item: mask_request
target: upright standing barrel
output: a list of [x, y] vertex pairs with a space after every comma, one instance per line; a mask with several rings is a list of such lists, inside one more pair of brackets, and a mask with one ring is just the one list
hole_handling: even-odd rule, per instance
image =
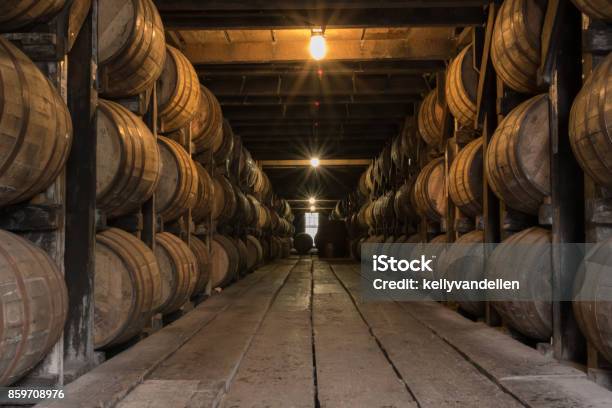
[[157, 311], [162, 314], [169, 314], [178, 310], [188, 301], [194, 290], [199, 278], [199, 272], [197, 262], [195, 257], [189, 246], [178, 237], [168, 232], [156, 233], [156, 239], [155, 254], [161, 275], [161, 283], [162, 303]]
[[180, 129], [186, 126], [195, 116], [197, 111], [200, 107], [201, 94], [199, 80], [194, 68], [190, 62], [180, 51], [173, 47], [167, 45], [167, 56], [162, 73], [158, 80], [157, 99], [161, 133], [169, 133]]
[[444, 190], [445, 177], [444, 158], [438, 158], [427, 164], [421, 171], [416, 180], [413, 192], [413, 201], [418, 214], [423, 217], [426, 217], [433, 221], [440, 221], [445, 217], [446, 211], [446, 200]]
[[67, 290], [63, 278], [56, 265], [44, 251], [25, 239], [14, 234], [0, 230], [0, 312], [0, 382], [0, 386], [9, 386], [38, 364], [58, 340], [63, 330], [67, 314], [68, 304]]
[[552, 295], [551, 280], [551, 232], [539, 227], [533, 227], [515, 234], [502, 242], [493, 252], [487, 264], [486, 277], [491, 280], [501, 279], [507, 281], [519, 281], [519, 291], [490, 291], [494, 306], [506, 323], [524, 335], [537, 340], [548, 340], [552, 334], [552, 308], [550, 300]]
[[448, 186], [450, 198], [463, 214], [472, 217], [476, 217], [482, 213], [483, 176], [483, 154], [482, 149], [483, 141], [482, 137], [471, 142], [459, 151], [450, 168]]
[[98, 11], [98, 54], [100, 69], [101, 94], [113, 98], [137, 95], [151, 88], [162, 72], [166, 58], [166, 46], [163, 25], [159, 14], [152, 0], [99, 0]]
[[32, 24], [50, 20], [56, 14], [64, 7], [66, 0], [3, 0], [0, 4], [0, 31], [7, 32]]
[[438, 102], [437, 96], [438, 92], [437, 88], [433, 90], [426, 96], [421, 105], [418, 114], [418, 126], [419, 132], [424, 141], [430, 146], [439, 147], [442, 141], [443, 109]]
[[610, 108], [612, 104], [612, 54], [609, 54], [606, 58], [593, 72], [577, 96], [572, 106], [569, 129], [571, 146], [575, 156], [582, 169], [598, 184], [608, 188], [612, 188], [612, 112]]
[[162, 298], [160, 270], [154, 252], [135, 236], [116, 228], [111, 228], [96, 235], [95, 262], [95, 277], [94, 345], [96, 349], [104, 348], [125, 342], [140, 333], [153, 314], [161, 305]]
[[516, 91], [526, 93], [534, 93], [538, 92], [537, 79], [537, 72], [541, 64], [541, 35], [544, 16], [544, 11], [537, 0], [505, 0], [498, 13], [494, 27], [491, 54], [492, 63], [498, 76], [508, 86]]
[[165, 222], [177, 219], [196, 204], [198, 191], [198, 173], [194, 163], [190, 156], [180, 144], [162, 136], [158, 136], [158, 142], [161, 154], [162, 168], [160, 180], [156, 192], [156, 199], [157, 211]]
[[572, 0], [575, 5], [584, 13], [590, 17], [594, 19], [601, 20], [607, 22], [612, 22], [612, 3], [608, 0]]
[[445, 89], [446, 98], [449, 110], [458, 122], [465, 126], [472, 127], [476, 116], [476, 105], [478, 81], [479, 77], [478, 72], [474, 69], [473, 50], [472, 45], [467, 45], [452, 61], [449, 66], [446, 78]]
[[537, 214], [540, 206], [546, 196], [550, 195], [550, 155], [549, 102], [547, 94], [543, 94], [528, 100], [510, 112], [497, 128], [488, 146], [485, 167], [490, 185], [495, 194], [511, 208], [530, 214]]
[[22, 202], [45, 190], [58, 176], [64, 167], [70, 150], [72, 139], [72, 124], [68, 110], [60, 95], [54, 87], [28, 57], [6, 39], [0, 37], [0, 206]]
[[138, 209], [142, 204], [152, 196], [156, 188], [160, 177], [161, 165], [160, 155], [156, 140], [142, 120], [121, 105], [111, 101], [99, 100], [97, 118], [96, 171], [96, 206], [110, 217], [127, 214]]

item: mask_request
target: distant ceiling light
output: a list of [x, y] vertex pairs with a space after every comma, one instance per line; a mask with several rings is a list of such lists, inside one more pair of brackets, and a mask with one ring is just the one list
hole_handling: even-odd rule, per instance
[[314, 205], [310, 207], [310, 210], [311, 212], [315, 212], [316, 211], [316, 207]]
[[310, 159], [310, 163], [313, 168], [317, 168], [320, 164], [320, 162], [319, 158], [314, 157]]
[[313, 29], [310, 42], [310, 53], [313, 59], [319, 61], [323, 59], [326, 55], [327, 51], [326, 41], [322, 29]]
[[309, 204], [313, 205], [317, 202], [316, 201], [315, 197], [310, 197], [309, 200]]

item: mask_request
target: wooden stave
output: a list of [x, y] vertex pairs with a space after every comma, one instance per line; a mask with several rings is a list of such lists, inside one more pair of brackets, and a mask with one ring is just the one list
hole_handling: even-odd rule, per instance
[[606, 107], [612, 105], [612, 82], [611, 78], [612, 64], [612, 53], [598, 66], [587, 80], [574, 101], [570, 115], [569, 135], [573, 153], [584, 172], [588, 174], [597, 184], [612, 189], [612, 137], [610, 112]]
[[[161, 282], [162, 287], [169, 283], [163, 278], [167, 278], [168, 274], [172, 274], [172, 280], [168, 297], [162, 300], [162, 304], [157, 310], [157, 312], [165, 315], [178, 311], [190, 298], [194, 290], [199, 277], [198, 264], [194, 254], [186, 243], [177, 236], [167, 232], [156, 233], [155, 257], [156, 256], [162, 277]], [[171, 271], [164, 271], [165, 262], [161, 262], [162, 250], [171, 262]]]
[[[483, 231], [475, 230], [461, 236], [453, 243], [448, 246], [443, 258], [439, 264], [445, 269], [442, 273], [443, 277], [451, 281], [467, 281], [482, 280], [485, 276], [484, 239], [484, 235]], [[483, 301], [476, 301], [463, 298], [456, 300], [460, 307], [471, 315], [476, 317], [480, 317], [484, 316], [485, 310], [485, 305]]]
[[[429, 183], [431, 174], [440, 166], [444, 167], [444, 158], [438, 158], [427, 164], [421, 171], [415, 182], [412, 199], [417, 212], [421, 217], [426, 217], [433, 221], [440, 221], [444, 218], [446, 210], [443, 208], [437, 208], [431, 201], [436, 199], [429, 196]], [[444, 195], [444, 188], [442, 188], [442, 195]]]
[[201, 153], [206, 151], [210, 151], [214, 152], [219, 150], [223, 141], [223, 117], [221, 107], [217, 99], [211, 91], [202, 85], [200, 85], [201, 96], [200, 101], [200, 105], [191, 123], [192, 135], [192, 139], [195, 149], [195, 153]]
[[234, 136], [233, 131], [228, 121], [224, 119], [222, 127], [223, 131], [223, 135], [222, 142], [219, 149], [215, 150], [213, 156], [214, 160], [217, 165], [221, 165], [227, 162], [230, 158], [233, 151], [234, 143]]
[[541, 43], [540, 39], [544, 16], [544, 11], [540, 9], [536, 0], [505, 0], [498, 13], [495, 23], [491, 48], [491, 57], [493, 65], [497, 74], [507, 86], [518, 92], [527, 93], [538, 93], [537, 73], [541, 63]]
[[577, 273], [574, 284], [573, 310], [579, 327], [581, 331], [598, 352], [602, 354], [608, 361], [612, 360], [612, 330], [609, 317], [612, 304], [609, 297], [610, 278], [609, 269], [612, 264], [611, 254], [612, 240], [609, 238], [593, 245], [588, 251]]
[[241, 277], [245, 276], [249, 271], [247, 260], [248, 256], [248, 250], [245, 244], [240, 238], [235, 238], [231, 240], [238, 252], [238, 272]]
[[161, 171], [161, 162], [159, 150], [155, 139], [142, 120], [122, 106], [116, 103], [100, 99], [98, 106], [98, 116], [105, 115], [114, 119], [116, 133], [121, 140], [123, 149], [120, 154], [120, 163], [119, 168], [121, 172], [117, 173], [108, 188], [96, 192], [96, 207], [106, 213], [107, 217], [111, 218], [127, 214], [136, 210], [153, 195], [158, 184]]
[[231, 222], [236, 212], [237, 204], [236, 198], [233, 187], [229, 180], [224, 175], [218, 174], [213, 177], [214, 192], [215, 192], [213, 199], [212, 212], [213, 220], [220, 224]]
[[412, 198], [414, 186], [414, 179], [412, 179], [407, 181], [398, 188], [395, 193], [394, 200], [394, 211], [399, 220], [400, 219], [415, 220], [418, 216], [415, 209], [413, 205]]
[[[42, 192], [55, 181], [63, 170], [70, 151], [73, 137], [71, 118], [67, 107], [57, 90], [28, 57], [4, 38], [0, 38], [0, 95], [11, 96], [2, 100], [4, 114], [0, 118], [0, 145], [9, 147], [7, 152], [2, 154], [5, 162], [0, 162], [0, 206], [20, 203]], [[7, 118], [3, 116], [9, 112], [11, 116]], [[37, 156], [31, 157], [33, 151]]]
[[[214, 234], [211, 244], [211, 283], [212, 288], [223, 287], [231, 283], [234, 279], [238, 277], [238, 252], [235, 246], [228, 237], [218, 234]], [[215, 261], [218, 251], [223, 251], [228, 258], [227, 270], [223, 271], [218, 271]]]
[[177, 187], [170, 196], [162, 200], [163, 196], [159, 197], [163, 192], [159, 189], [163, 186], [164, 180], [164, 175], [170, 164], [163, 162], [163, 155], [161, 156], [162, 166], [162, 170], [156, 193], [156, 197], [157, 203], [166, 202], [158, 207], [157, 212], [161, 217], [164, 222], [174, 221], [196, 205], [199, 185], [198, 172], [193, 160], [181, 145], [173, 140], [162, 136], [158, 136], [157, 141], [160, 147], [160, 151], [166, 148], [172, 157], [178, 170], [178, 180]]
[[198, 271], [197, 278], [192, 294], [193, 295], [199, 295], [204, 293], [209, 282], [210, 274], [210, 253], [205, 242], [195, 235], [192, 234], [190, 238], [190, 242], [189, 246], [197, 262], [197, 267]]
[[575, 6], [582, 12], [591, 18], [608, 22], [612, 22], [612, 4], [607, 0], [572, 0]]
[[448, 185], [449, 195], [451, 199], [463, 214], [472, 217], [476, 217], [482, 213], [482, 196], [483, 192], [482, 188], [483, 178], [483, 155], [482, 151], [483, 141], [482, 136], [470, 143], [460, 150], [450, 167]]
[[[499, 279], [514, 280], [520, 280], [520, 291], [529, 290], [533, 298], [551, 299], [552, 291], [550, 286], [551, 268], [551, 245], [551, 235], [549, 231], [539, 227], [532, 227], [512, 235], [501, 243], [493, 252], [487, 262], [486, 277], [491, 280]], [[552, 333], [552, 307], [550, 302], [524, 300], [522, 296], [518, 301], [502, 301], [496, 300], [491, 302], [506, 323], [526, 336], [537, 340], [548, 341]], [[519, 247], [521, 254], [520, 259], [513, 258], [512, 262], [501, 264], [499, 259], [503, 259], [506, 252], [514, 247], [513, 253], [517, 252], [516, 245], [522, 245]], [[533, 280], [525, 282], [530, 273], [542, 277], [541, 281], [534, 284]], [[543, 248], [547, 249], [543, 253], [537, 252]], [[504, 293], [498, 293], [500, 298], [504, 297]], [[543, 266], [536, 263], [544, 262]], [[508, 269], [512, 269], [509, 274]], [[504, 264], [507, 268], [503, 268]]]
[[[0, 330], [0, 386], [8, 386], [14, 383], [39, 363], [56, 343], [63, 332], [68, 310], [68, 296], [63, 277], [52, 259], [42, 250], [29, 241], [15, 234], [0, 230], [0, 283], [0, 310], [22, 310], [21, 319], [8, 321], [0, 319], [5, 324], [10, 323], [11, 327]], [[10, 336], [14, 333], [18, 333], [19, 339]], [[36, 302], [32, 302], [32, 294], [36, 295]], [[10, 303], [15, 303], [20, 305], [11, 307]], [[44, 305], [42, 299], [47, 299]], [[15, 349], [9, 349], [12, 344]]]
[[251, 235], [246, 235], [247, 248], [249, 252], [249, 258], [247, 258], [247, 263], [249, 270], [253, 270], [259, 265], [263, 262], [264, 257], [263, 256], [263, 249], [260, 242], [255, 236]]
[[418, 125], [419, 133], [425, 142], [429, 145], [434, 147], [438, 147], [442, 141], [443, 109], [437, 102], [437, 88], [434, 89], [426, 96], [421, 105], [418, 114]]
[[198, 176], [198, 192], [194, 207], [192, 209], [192, 220], [197, 224], [207, 221], [212, 212], [212, 203], [214, 199], [215, 190], [213, 181], [208, 172], [200, 163], [194, 161]]
[[178, 130], [189, 124], [195, 116], [200, 105], [201, 94], [198, 76], [193, 66], [185, 56], [178, 50], [172, 46], [166, 45], [167, 53], [166, 63], [158, 82], [169, 81], [171, 78], [166, 78], [166, 74], [172, 69], [169, 68], [170, 60], [174, 64], [177, 76], [175, 85], [173, 89], [172, 94], [166, 97], [158, 91], [158, 116], [160, 124], [160, 133], [170, 133]]
[[468, 45], [451, 61], [446, 75], [445, 92], [447, 104], [450, 112], [457, 121], [461, 124], [468, 127], [473, 127], [476, 116], [476, 98], [478, 74], [473, 67], [473, 54], [472, 45]]
[[[510, 207], [528, 214], [537, 214], [540, 206], [546, 196], [550, 195], [549, 166], [545, 165], [549, 160], [548, 140], [544, 143], [539, 144], [540, 152], [544, 157], [539, 159], [537, 163], [543, 163], [544, 174], [536, 184], [534, 177], [526, 172], [524, 163], [518, 154], [519, 146], [516, 138], [526, 138], [533, 139], [532, 134], [525, 136], [524, 128], [527, 116], [536, 112], [540, 108], [546, 117], [548, 113], [548, 107], [538, 105], [549, 102], [546, 93], [532, 98], [518, 106], [505, 117], [496, 130], [488, 146], [485, 158], [485, 171], [492, 190], [496, 195]], [[548, 117], [537, 122], [548, 126]], [[504, 160], [501, 165], [498, 163], [500, 159]]]
[[[129, 274], [130, 280], [134, 286], [135, 300], [131, 303], [129, 317], [121, 323], [120, 327], [116, 329], [113, 335], [108, 335], [105, 329], [106, 337], [100, 338], [100, 330], [94, 330], [94, 345], [97, 350], [126, 342], [138, 334], [148, 322], [153, 313], [161, 306], [161, 289], [160, 284], [161, 276], [155, 255], [141, 240], [126, 232], [115, 228], [111, 228], [96, 235], [96, 257], [100, 256], [99, 251], [104, 245], [119, 258]], [[100, 311], [100, 293], [97, 294], [95, 304], [96, 324], [102, 319], [99, 315]], [[117, 319], [117, 314], [106, 318], [107, 321]], [[96, 266], [98, 271], [95, 276], [100, 280], [102, 276]], [[100, 283], [93, 285], [96, 289], [101, 290]], [[113, 276], [118, 275], [114, 269]]]
[[43, 22], [47, 22], [63, 9], [67, 0], [47, 0], [43, 1], [39, 0], [4, 0], [0, 5], [0, 31], [4, 32], [8, 32], [31, 25], [35, 23]]
[[161, 74], [166, 60], [166, 45], [163, 25], [158, 11], [151, 0], [131, 0], [135, 6], [136, 14], [129, 38], [118, 51], [104, 60], [99, 60], [101, 81], [101, 95], [112, 98], [128, 97], [137, 95], [150, 90]]

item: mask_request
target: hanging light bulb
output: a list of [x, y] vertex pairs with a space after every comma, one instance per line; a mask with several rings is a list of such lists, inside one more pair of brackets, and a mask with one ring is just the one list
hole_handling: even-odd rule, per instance
[[315, 197], [310, 197], [309, 200], [309, 204], [313, 205], [317, 202], [316, 201]]
[[327, 51], [326, 40], [323, 34], [323, 30], [319, 28], [320, 29], [313, 29], [312, 32], [310, 42], [310, 53], [313, 59], [319, 61], [323, 59], [326, 55]]
[[319, 158], [315, 157], [314, 157], [310, 159], [310, 163], [313, 168], [317, 168], [320, 164], [320, 162]]
[[316, 208], [313, 204], [310, 208], [310, 209], [311, 212], [315, 212], [316, 210]]

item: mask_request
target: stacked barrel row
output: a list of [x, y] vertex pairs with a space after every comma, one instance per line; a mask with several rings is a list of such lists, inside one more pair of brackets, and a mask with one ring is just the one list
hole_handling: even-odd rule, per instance
[[[155, 314], [170, 315], [180, 309], [189, 299], [211, 288], [223, 287], [267, 260], [289, 255], [292, 233], [291, 210], [285, 201], [275, 199], [269, 181], [223, 119], [220, 105], [210, 91], [200, 85], [195, 69], [181, 52], [167, 44], [160, 16], [152, 0], [100, 0], [99, 5], [99, 100], [96, 118], [97, 135], [96, 206], [112, 226], [126, 216], [140, 213], [142, 205], [154, 196], [160, 230], [178, 231], [173, 225], [191, 223], [219, 233], [203, 235], [157, 232], [153, 251], [134, 233], [104, 226], [98, 230], [95, 249], [95, 348], [109, 348], [137, 336]], [[0, 118], [0, 207], [43, 202], [40, 198], [64, 170], [72, 143], [72, 126], [69, 111], [59, 92], [27, 56], [4, 38], [0, 37]], [[0, 321], [0, 385], [5, 386], [15, 382], [42, 360], [61, 335], [67, 314], [67, 288], [57, 263], [26, 238], [0, 230], [0, 309], [6, 311]], [[28, 26], [48, 21], [68, 4], [62, 0], [26, 1], [0, 3], [0, 31], [26, 30]], [[155, 88], [159, 136], [151, 131], [142, 118]], [[223, 228], [239, 225], [240, 234]], [[146, 107], [132, 108], [134, 99]]]
[[[473, 45], [463, 48], [449, 64], [445, 82], [444, 99], [435, 88], [425, 98], [418, 112], [418, 130], [423, 142], [430, 147], [431, 160], [423, 165], [415, 180], [407, 171], [403, 184], [390, 185], [382, 179], [387, 147], [363, 175], [352, 201], [360, 205], [339, 204], [338, 209], [350, 207], [344, 214], [355, 238], [354, 247], [357, 254], [359, 244], [365, 242], [446, 242], [447, 203], [452, 202], [458, 211], [456, 220], [467, 220], [466, 225], [454, 225], [458, 237], [454, 244], [439, 246], [439, 273], [449, 279], [468, 280], [487, 278], [519, 279], [521, 302], [495, 301], [493, 305], [508, 326], [530, 338], [547, 341], [552, 336], [552, 303], [541, 299], [551, 299], [551, 240], [550, 226], [539, 225], [551, 195], [550, 153], [551, 149], [550, 106], [549, 95], [538, 85], [537, 72], [541, 64], [541, 35], [545, 11], [540, 2], [533, 0], [505, 0], [501, 6], [494, 27], [491, 55], [494, 68], [504, 87], [517, 95], [519, 102], [500, 122], [485, 151], [475, 123], [478, 75], [473, 63]], [[575, 157], [587, 176], [604, 192], [612, 187], [612, 139], [608, 108], [612, 103], [611, 81], [612, 56], [607, 55], [587, 78], [572, 107], [568, 134], [560, 137], [568, 137]], [[604, 301], [604, 292], [610, 284], [609, 274], [602, 272], [612, 266], [612, 239], [600, 242], [587, 254], [584, 262], [576, 277], [574, 311], [583, 333], [601, 354], [612, 361], [612, 327], [609, 323], [609, 301]], [[504, 244], [496, 248], [485, 267], [482, 225], [483, 187], [485, 176], [490, 188], [504, 206]], [[466, 130], [472, 137], [462, 141], [452, 161], [445, 163], [444, 157], [434, 157], [440, 151], [445, 108], [455, 121], [455, 129]], [[575, 0], [575, 4], [589, 17], [612, 22], [612, 12], [608, 2]], [[398, 231], [392, 227], [401, 217], [412, 217], [414, 228], [424, 221], [428, 227], [419, 234], [408, 228]], [[484, 316], [484, 304], [463, 299], [459, 306], [475, 316]], [[512, 248], [523, 248], [519, 266]], [[583, 197], [563, 198], [579, 200]]]

